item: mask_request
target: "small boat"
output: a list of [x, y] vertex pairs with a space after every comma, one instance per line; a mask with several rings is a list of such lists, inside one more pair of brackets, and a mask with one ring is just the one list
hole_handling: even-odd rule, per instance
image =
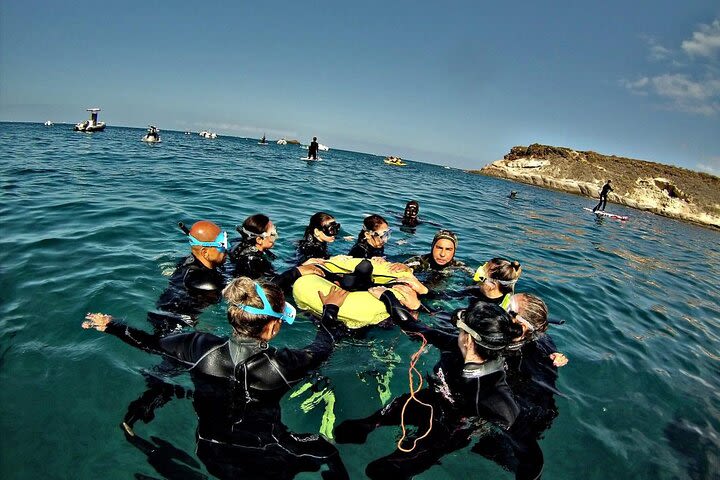
[[266, 139], [266, 137], [264, 134], [262, 138], [258, 143], [258, 145], [267, 145], [269, 144]]
[[52, 126], [55, 124], [51, 121], [49, 120], [43, 123], [45, 124], [43, 125], [48, 126]]
[[158, 128], [150, 124], [149, 126], [147, 134], [143, 137], [142, 141], [149, 143], [160, 143], [161, 141]]
[[390, 157], [387, 157], [383, 160], [386, 164], [394, 166], [405, 166], [408, 164], [401, 160], [401, 158], [392, 156], [388, 156]]
[[99, 108], [89, 108], [85, 110], [90, 112], [90, 119], [79, 123], [74, 126], [74, 131], [88, 132], [103, 131], [106, 125], [105, 122], [97, 122], [98, 112], [102, 110]]
[[213, 139], [217, 138], [217, 134], [213, 132], [205, 131], [201, 131], [199, 134], [201, 137]]
[[329, 151], [329, 147], [325, 145], [321, 144], [318, 144], [318, 150], [321, 151]]
[[283, 138], [277, 141], [278, 146], [279, 145], [287, 145], [287, 143], [288, 143], [286, 139]]

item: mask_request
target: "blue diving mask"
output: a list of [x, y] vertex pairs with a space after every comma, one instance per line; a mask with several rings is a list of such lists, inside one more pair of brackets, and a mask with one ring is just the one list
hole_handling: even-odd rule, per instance
[[222, 253], [227, 251], [228, 247], [228, 239], [227, 232], [221, 231], [218, 235], [214, 241], [200, 241], [188, 233], [189, 241], [190, 245], [194, 246], [213, 247]]
[[296, 310], [293, 306], [286, 302], [282, 312], [278, 312], [274, 311], [262, 287], [259, 283], [256, 283], [256, 291], [263, 303], [263, 308], [261, 309], [245, 305], [241, 305], [233, 303], [232, 305], [243, 310], [245, 312], [257, 315], [264, 315], [280, 319], [284, 322], [290, 325], [294, 322], [296, 315]]

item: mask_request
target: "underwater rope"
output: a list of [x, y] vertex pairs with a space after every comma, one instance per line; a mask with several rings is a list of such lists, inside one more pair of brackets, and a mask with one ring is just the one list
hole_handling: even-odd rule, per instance
[[[410, 395], [402, 407], [401, 414], [400, 423], [402, 430], [402, 436], [397, 443], [397, 448], [404, 453], [410, 453], [416, 448], [417, 442], [428, 436], [432, 429], [432, 424], [434, 412], [433, 406], [420, 400], [415, 397], [415, 393], [421, 389], [423, 384], [423, 379], [421, 374], [416, 367], [416, 363], [428, 344], [427, 340], [422, 333], [416, 332], [405, 332], [409, 335], [417, 335], [421, 337], [422, 343], [418, 351], [411, 356], [408, 372]], [[408, 405], [412, 400], [430, 409], [429, 424], [427, 431], [420, 437], [414, 439], [412, 447], [408, 449], [403, 447], [402, 444], [407, 435], [405, 423], [405, 411]], [[414, 384], [413, 372], [417, 374], [419, 382], [416, 390]]]

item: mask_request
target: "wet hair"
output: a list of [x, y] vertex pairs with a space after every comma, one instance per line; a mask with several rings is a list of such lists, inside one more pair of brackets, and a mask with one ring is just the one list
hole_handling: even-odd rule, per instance
[[[248, 277], [238, 277], [225, 287], [222, 293], [228, 304], [227, 317], [230, 324], [239, 335], [258, 339], [265, 326], [274, 317], [249, 313], [240, 307], [247, 306], [263, 309], [263, 303], [256, 290], [256, 282]], [[271, 283], [259, 282], [273, 310], [281, 312], [285, 305], [285, 297], [283, 291], [277, 286]]]
[[[506, 259], [497, 257], [488, 261], [486, 269], [487, 277], [493, 280], [510, 281], [517, 280], [520, 275], [520, 263], [516, 261], [510, 261]], [[504, 285], [500, 283], [496, 283], [501, 293], [505, 294], [513, 292], [515, 286]]]
[[305, 230], [304, 235], [306, 236], [314, 234], [314, 229], [322, 229], [322, 225], [329, 220], [333, 220], [334, 218], [333, 216], [327, 213], [323, 212], [318, 212], [311, 216], [309, 223]]
[[465, 311], [463, 321], [482, 338], [486, 346], [480, 344], [474, 339], [476, 348], [479, 355], [486, 359], [493, 359], [504, 354], [506, 348], [510, 347], [514, 339], [522, 335], [522, 327], [512, 321], [511, 316], [500, 306], [484, 302], [478, 302]]
[[370, 232], [374, 232], [379, 227], [384, 224], [389, 225], [387, 221], [381, 216], [376, 214], [374, 214], [366, 217], [363, 222], [363, 228], [360, 232], [358, 236], [358, 241], [364, 239], [364, 234], [366, 231]]
[[517, 309], [516, 313], [529, 322], [537, 332], [545, 332], [548, 327], [548, 309], [544, 301], [535, 295], [528, 293], [518, 293], [512, 297]]
[[254, 214], [254, 215], [247, 217], [241, 226], [236, 229], [241, 234], [244, 243], [254, 243], [256, 237], [248, 235], [245, 231], [249, 232], [258, 236], [262, 235], [266, 230], [270, 222], [270, 218], [263, 214]]
[[313, 137], [313, 141], [316, 141], [317, 139], [317, 137]]

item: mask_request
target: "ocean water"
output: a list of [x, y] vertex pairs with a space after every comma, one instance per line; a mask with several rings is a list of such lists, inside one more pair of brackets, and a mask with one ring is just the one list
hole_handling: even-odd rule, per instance
[[[187, 242], [175, 224], [209, 218], [231, 232], [248, 215], [263, 211], [276, 223], [280, 236], [276, 248], [278, 270], [287, 266], [310, 215], [319, 209], [333, 213], [343, 226], [343, 235], [356, 235], [365, 214], [380, 213], [396, 225], [407, 200], [418, 199], [423, 219], [459, 232], [458, 257], [473, 267], [496, 255], [520, 260], [524, 270], [516, 290], [534, 292], [547, 301], [553, 318], [566, 321], [549, 332], [571, 362], [559, 372], [558, 416], [541, 441], [547, 479], [717, 479], [720, 444], [720, 238], [718, 232], [614, 205], [606, 210], [630, 216], [628, 223], [596, 218], [581, 209], [593, 206], [593, 200], [411, 161], [405, 168], [387, 167], [378, 156], [335, 150], [321, 153], [325, 161], [311, 165], [299, 160], [306, 153], [297, 146], [257, 146], [257, 140], [225, 137], [210, 140], [177, 132], [162, 132], [163, 143], [149, 146], [140, 141], [144, 130], [110, 127], [103, 133], [83, 134], [71, 131], [73, 126], [0, 123], [0, 432], [0, 478], [126, 479], [144, 475], [160, 478], [143, 453], [127, 442], [118, 426], [128, 404], [145, 389], [141, 372], [156, 366], [158, 359], [125, 345], [113, 337], [79, 328], [86, 311], [108, 312], [139, 328], [146, 328], [145, 311], [152, 309], [177, 259], [187, 253]], [[396, 329], [373, 332], [367, 339], [342, 342], [322, 371], [334, 386], [336, 421], [367, 416], [390, 398], [407, 392], [407, 360], [419, 347]], [[161, 438], [187, 453], [196, 470], [208, 475], [194, 454], [196, 417], [190, 401], [177, 399], [157, 411], [154, 422], [135, 425], [139, 436]], [[450, 454], [417, 478], [513, 478], [512, 474], [466, 448]], [[365, 445], [337, 445], [352, 478], [364, 478], [365, 464], [392, 451], [400, 430], [390, 427], [377, 430]], [[396, 228], [386, 251], [393, 259], [427, 251], [436, 227], [426, 222], [412, 235]], [[304, 411], [303, 396], [283, 399], [283, 420], [293, 432], [318, 432], [323, 406]], [[313, 338], [313, 324], [302, 319], [282, 332], [274, 343], [301, 346]], [[197, 328], [223, 334], [230, 332], [221, 305], [205, 310]], [[421, 358], [420, 369], [429, 371], [438, 357], [432, 349]], [[330, 250], [345, 254], [352, 243], [338, 240]], [[470, 280], [457, 274], [447, 288], [459, 288]], [[461, 300], [434, 304], [447, 309], [461, 306]], [[520, 192], [515, 200], [506, 198], [510, 189]]]

